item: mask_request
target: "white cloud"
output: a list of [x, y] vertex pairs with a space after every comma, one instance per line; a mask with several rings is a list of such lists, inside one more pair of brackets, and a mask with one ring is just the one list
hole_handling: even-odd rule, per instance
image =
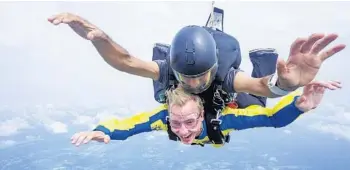
[[146, 138], [146, 140], [154, 140], [155, 138], [155, 136], [153, 135], [147, 135]]
[[200, 169], [205, 168], [203, 166], [203, 162], [197, 162], [199, 161], [195, 162], [194, 162], [186, 164], [184, 170], [189, 170]]
[[275, 157], [271, 157], [270, 156], [269, 161], [273, 162], [277, 162], [277, 158]]
[[147, 135], [146, 138], [148, 140], [154, 140], [160, 138], [162, 138], [168, 136], [168, 133], [167, 133], [163, 131], [153, 131], [153, 132]]
[[32, 141], [41, 140], [42, 139], [41, 136], [37, 135], [37, 136], [32, 135], [28, 135], [25, 137], [28, 141]]
[[257, 168], [256, 166], [257, 170], [267, 170], [262, 166], [257, 166]]
[[30, 127], [29, 123], [25, 120], [20, 118], [13, 118], [15, 119], [7, 120], [5, 121], [0, 123], [0, 136], [8, 136], [13, 135], [17, 133], [19, 133], [19, 131], [23, 129], [30, 128]]
[[349, 141], [350, 141], [350, 127], [349, 125], [345, 125], [333, 123], [319, 122], [318, 123], [314, 123], [310, 125], [310, 128], [315, 130], [330, 134], [331, 134], [337, 137], [345, 139]]
[[18, 142], [11, 140], [2, 140], [4, 141], [0, 141], [0, 149], [9, 147], [14, 145]]
[[94, 123], [95, 122], [93, 117], [91, 116], [80, 115], [78, 116], [77, 116], [75, 120], [74, 119], [73, 124], [82, 125], [89, 125]]
[[283, 132], [287, 134], [291, 134], [293, 132], [290, 130], [283, 130]]
[[303, 124], [307, 123], [307, 125], [306, 126], [313, 130], [319, 131], [325, 133], [334, 135], [335, 137], [345, 139], [350, 141], [350, 112], [347, 111], [346, 108], [339, 106], [338, 105], [329, 103], [330, 104], [325, 104], [311, 112], [307, 115], [305, 115], [303, 119], [304, 119]]
[[[116, 105], [116, 106], [101, 108], [93, 112], [89, 113], [73, 113], [72, 116], [74, 116], [72, 123], [72, 124], [76, 125], [80, 125], [88, 127], [90, 129], [95, 128], [96, 126], [99, 122], [111, 119], [122, 119], [137, 114], [132, 112], [131, 112], [129, 108], [127, 107], [117, 107], [120, 105]], [[90, 109], [94, 110], [93, 108]]]
[[69, 130], [67, 130], [67, 125], [61, 122], [56, 122], [58, 121], [54, 122], [50, 124], [46, 124], [46, 127], [54, 133], [65, 133]]

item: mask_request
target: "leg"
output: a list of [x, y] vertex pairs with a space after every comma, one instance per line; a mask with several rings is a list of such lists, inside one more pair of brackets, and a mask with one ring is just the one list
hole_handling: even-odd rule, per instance
[[[278, 54], [275, 50], [276, 49], [267, 48], [265, 49], [258, 49], [252, 50], [249, 52], [249, 56], [251, 61], [253, 65], [253, 70], [251, 76], [257, 78], [263, 77], [271, 74], [275, 72], [276, 70], [276, 66], [277, 62]], [[239, 108], [245, 108], [251, 105], [259, 105], [265, 107], [267, 98], [268, 97], [264, 97], [252, 95], [245, 93], [239, 93], [237, 96], [236, 100]]]

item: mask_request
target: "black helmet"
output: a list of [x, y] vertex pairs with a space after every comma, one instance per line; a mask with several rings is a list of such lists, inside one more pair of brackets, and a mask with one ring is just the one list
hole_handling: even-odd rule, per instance
[[216, 43], [213, 37], [207, 30], [202, 27], [198, 26], [186, 26], [179, 31], [175, 36], [172, 42], [170, 49], [170, 67], [172, 68], [176, 78], [183, 87], [190, 92], [198, 94], [206, 90], [211, 84], [215, 78], [216, 73], [218, 68], [218, 61], [217, 54]]

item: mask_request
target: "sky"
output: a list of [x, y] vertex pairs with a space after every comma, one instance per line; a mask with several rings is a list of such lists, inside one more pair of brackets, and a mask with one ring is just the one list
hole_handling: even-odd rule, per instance
[[[157, 105], [153, 98], [153, 89], [151, 80], [126, 74], [112, 68], [100, 57], [90, 42], [79, 37], [66, 25], [54, 26], [47, 21], [48, 17], [63, 12], [71, 12], [79, 15], [96, 25], [135, 56], [144, 60], [151, 60], [153, 44], [157, 42], [169, 43], [176, 32], [182, 27], [188, 25], [203, 25], [206, 21], [211, 8], [211, 2], [0, 2], [0, 60], [0, 110], [6, 113], [1, 116], [0, 131], [7, 131], [1, 136], [9, 136], [32, 126], [27, 119], [33, 119], [44, 124], [46, 128], [55, 133], [65, 133], [70, 129], [61, 119], [68, 114], [72, 115], [76, 118], [73, 122], [77, 124], [87, 123], [91, 126], [100, 118], [114, 113], [107, 112], [78, 115], [80, 109], [72, 110], [70, 114], [56, 109], [61, 107], [80, 106], [84, 108], [96, 108], [104, 106], [112, 107], [117, 112], [127, 115], [131, 115], [135, 112], [151, 109]], [[287, 58], [290, 46], [297, 37], [304, 37], [316, 32], [325, 33], [339, 33], [339, 38], [336, 43], [350, 44], [350, 12], [348, 8], [350, 2], [238, 2], [218, 1], [215, 5], [225, 10], [224, 28], [226, 32], [236, 37], [240, 42], [243, 59], [242, 68], [250, 73], [251, 67], [248, 58], [248, 51], [255, 48], [276, 48], [282, 58]], [[340, 80], [345, 88], [341, 90], [327, 93], [324, 100], [319, 108], [296, 123], [304, 124], [307, 128], [332, 135], [350, 142], [350, 121], [349, 92], [350, 75], [345, 73], [350, 54], [349, 47], [325, 62], [317, 78], [321, 80]], [[33, 111], [23, 110], [30, 107]], [[10, 140], [2, 143], [11, 144]]]

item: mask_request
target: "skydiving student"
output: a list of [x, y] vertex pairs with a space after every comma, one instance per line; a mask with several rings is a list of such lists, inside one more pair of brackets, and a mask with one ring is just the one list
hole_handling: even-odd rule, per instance
[[[107, 143], [111, 140], [124, 140], [130, 137], [141, 133], [160, 130], [175, 134], [178, 140], [185, 144], [199, 145], [212, 144], [215, 146], [223, 146], [212, 143], [208, 137], [207, 120], [205, 120], [203, 103], [200, 97], [187, 92], [179, 85], [176, 89], [171, 89], [166, 92], [167, 96], [167, 103], [162, 105], [155, 109], [149, 112], [143, 112], [125, 119], [111, 119], [106, 121], [102, 121], [93, 131], [81, 132], [74, 134], [71, 139], [72, 144], [78, 145], [85, 144], [92, 140]], [[324, 83], [318, 82], [313, 82], [306, 85], [301, 95], [298, 95], [298, 91], [291, 93], [284, 97], [272, 108], [261, 107], [241, 109], [233, 109], [227, 106], [222, 112], [222, 116], [219, 118], [221, 123], [217, 127], [225, 137], [229, 134], [232, 130], [241, 130], [260, 127], [270, 127], [279, 128], [287, 126], [295, 120], [301, 115], [317, 107], [320, 103], [327, 88], [333, 90], [341, 88], [340, 82], [328, 82]]]

